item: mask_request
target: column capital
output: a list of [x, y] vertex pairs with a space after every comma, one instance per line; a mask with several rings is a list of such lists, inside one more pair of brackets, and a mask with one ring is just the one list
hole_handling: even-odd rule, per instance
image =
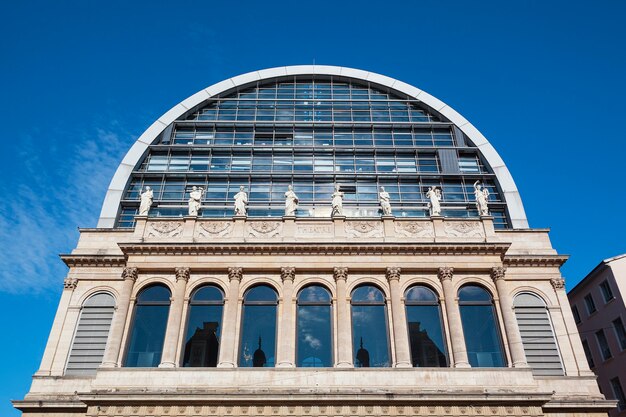
[[504, 267], [499, 266], [492, 268], [492, 269], [490, 273], [491, 279], [495, 282], [502, 280], [504, 280], [505, 276], [506, 268]]
[[228, 275], [229, 281], [234, 281], [232, 280], [241, 281], [243, 273], [243, 269], [240, 267], [231, 267], [229, 268], [228, 269]]
[[124, 280], [129, 280], [136, 281], [138, 277], [138, 268], [136, 267], [125, 267], [123, 270], [121, 275]]
[[401, 268], [399, 267], [388, 267], [386, 270], [386, 279], [389, 281], [395, 280], [399, 281], [401, 272]]
[[69, 289], [73, 291], [76, 288], [78, 283], [78, 279], [76, 278], [71, 278], [67, 277], [69, 278], [65, 278], [63, 283], [64, 289]]
[[188, 267], [176, 267], [175, 270], [176, 281], [183, 280], [186, 282], [189, 280], [190, 274], [190, 268]]
[[441, 281], [452, 280], [454, 269], [453, 267], [440, 267], [438, 270], [437, 275], [440, 280]]
[[335, 267], [333, 272], [333, 276], [335, 280], [335, 281], [342, 280], [347, 280], [348, 274], [348, 268], [346, 267]]
[[295, 277], [295, 267], [282, 267], [281, 270], [281, 278], [283, 282], [287, 280], [293, 282]]
[[554, 289], [556, 290], [565, 288], [565, 280], [561, 277], [554, 277], [556, 278], [551, 278], [550, 281]]

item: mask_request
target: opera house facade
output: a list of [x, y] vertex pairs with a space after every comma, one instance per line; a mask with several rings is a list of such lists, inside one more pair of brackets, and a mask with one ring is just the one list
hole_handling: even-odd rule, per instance
[[106, 194], [97, 228], [81, 229], [77, 248], [61, 257], [69, 269], [42, 362], [24, 399], [13, 403], [27, 416], [525, 416], [605, 416], [614, 403], [604, 399], [588, 366], [558, 268], [567, 260], [552, 248], [546, 229], [530, 229], [512, 176], [494, 148], [475, 127], [445, 103], [411, 85], [376, 73], [333, 66], [292, 66], [257, 71], [222, 81], [189, 97], [163, 115], [139, 137], [117, 169]]

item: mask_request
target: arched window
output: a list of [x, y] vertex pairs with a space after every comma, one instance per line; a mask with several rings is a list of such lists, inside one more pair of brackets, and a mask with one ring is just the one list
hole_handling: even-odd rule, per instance
[[106, 345], [111, 323], [115, 308], [115, 300], [109, 293], [98, 293], [88, 298], [83, 304], [66, 369], [66, 375], [77, 375], [94, 374], [101, 363]]
[[135, 310], [130, 336], [129, 346], [125, 363], [125, 367], [156, 367], [160, 364], [169, 311], [171, 292], [166, 286], [157, 284], [149, 287], [141, 291], [138, 295]]
[[491, 295], [482, 287], [475, 285], [465, 285], [458, 291], [459, 305], [469, 362], [472, 367], [505, 367], [506, 363], [497, 320]]
[[385, 298], [382, 292], [374, 286], [366, 285], [356, 288], [351, 294], [352, 328], [354, 360], [355, 367], [390, 367], [389, 341]]
[[405, 301], [407, 322], [412, 361], [413, 367], [446, 367], [448, 364], [447, 353], [444, 341], [440, 307], [438, 298], [432, 290], [424, 286], [414, 286], [407, 290], [405, 294]]
[[561, 361], [552, 326], [545, 303], [542, 299], [533, 294], [523, 293], [516, 296], [514, 302], [514, 308], [528, 365], [531, 367], [533, 374], [538, 375], [563, 375], [563, 370]]
[[299, 292], [297, 302], [297, 355], [296, 362], [298, 367], [332, 367], [332, 337], [331, 324], [332, 320], [331, 307], [331, 296], [327, 289], [320, 286], [309, 286]]
[[261, 285], [252, 288], [246, 292], [244, 299], [242, 325], [242, 333], [240, 351], [239, 366], [244, 367], [275, 367], [276, 339], [276, 316], [278, 300], [276, 291], [268, 286]]
[[222, 322], [222, 315], [224, 300], [223, 292], [215, 286], [210, 285], [201, 287], [194, 292], [190, 301], [187, 325], [183, 363], [183, 367], [216, 367], [218, 362], [218, 355]]

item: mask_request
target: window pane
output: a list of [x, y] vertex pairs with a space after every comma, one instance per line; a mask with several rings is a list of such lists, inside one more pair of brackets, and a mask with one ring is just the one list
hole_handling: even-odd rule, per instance
[[439, 306], [431, 305], [407, 305], [406, 310], [412, 362], [414, 367], [443, 367], [447, 366], [447, 358], [442, 329], [440, 311]]
[[[185, 342], [185, 346], [183, 364], [184, 367], [217, 367], [218, 355], [220, 340], [222, 313], [222, 305], [195, 305], [191, 304], [190, 309]], [[206, 287], [215, 289], [214, 287]]]
[[472, 367], [502, 367], [506, 366], [499, 335], [497, 328], [498, 324], [495, 319], [492, 305], [461, 305], [460, 309], [468, 356], [469, 361]]
[[239, 367], [275, 367], [276, 323], [276, 306], [272, 305], [248, 305], [244, 304], [243, 311], [242, 333], [239, 363]]
[[385, 305], [352, 305], [352, 323], [354, 362], [354, 367], [389, 367], [390, 365], [387, 330], [386, 311]]
[[[297, 312], [297, 367], [332, 367], [331, 321], [332, 321], [331, 309], [330, 305], [318, 306], [320, 305], [299, 305]], [[314, 295], [311, 291], [307, 295]]]
[[135, 310], [134, 321], [132, 328], [129, 346], [125, 366], [128, 367], [157, 367], [160, 363], [169, 309], [169, 305], [137, 305]]

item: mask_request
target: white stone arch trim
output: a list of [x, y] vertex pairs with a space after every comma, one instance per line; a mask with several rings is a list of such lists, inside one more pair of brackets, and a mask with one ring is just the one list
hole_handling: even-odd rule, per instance
[[185, 290], [185, 298], [190, 300], [193, 293], [202, 287], [207, 286], [215, 286], [222, 292], [224, 296], [225, 301], [228, 297], [228, 285], [222, 280], [216, 277], [203, 277], [188, 284]]
[[469, 277], [464, 277], [457, 281], [455, 287], [455, 298], [458, 299], [458, 293], [461, 288], [466, 285], [475, 285], [483, 287], [489, 294], [495, 303], [499, 298], [496, 287], [491, 279], [489, 279], [473, 276], [467, 276]]
[[559, 306], [555, 305], [549, 295], [537, 288], [533, 287], [526, 286], [522, 286], [514, 289], [509, 294], [513, 302], [514, 307], [515, 298], [519, 295], [526, 293], [538, 297], [542, 301], [547, 309]]
[[431, 289], [439, 299], [444, 298], [443, 293], [443, 289], [438, 279], [434, 277], [420, 276], [416, 276], [410, 278], [405, 281], [401, 287], [402, 297], [404, 298], [406, 291], [412, 287], [417, 286], [425, 286]]
[[91, 297], [100, 293], [106, 293], [110, 295], [114, 298], [115, 302], [115, 310], [118, 307], [119, 293], [117, 290], [110, 286], [98, 285], [100, 286], [93, 287], [84, 292], [77, 300], [77, 306], [82, 308], [87, 300]]
[[255, 277], [245, 282], [240, 285], [239, 294], [239, 299], [244, 300], [245, 293], [250, 289], [254, 287], [262, 285], [266, 285], [270, 287], [276, 291], [279, 303], [283, 298], [282, 285], [276, 281], [270, 278], [264, 277]]
[[352, 293], [356, 288], [361, 286], [368, 285], [372, 285], [376, 287], [381, 290], [387, 302], [390, 300], [390, 291], [387, 282], [379, 278], [371, 276], [365, 276], [359, 278], [347, 285], [346, 290], [346, 296], [351, 300]]
[[257, 81], [265, 80], [269, 81], [280, 77], [300, 75], [336, 75], [373, 83], [407, 95], [420, 101], [445, 117], [458, 127], [478, 149], [493, 170], [502, 190], [504, 199], [506, 201], [513, 228], [518, 229], [528, 228], [528, 223], [522, 201], [512, 176], [501, 157], [480, 131], [455, 110], [440, 100], [417, 88], [403, 82], [380, 74], [352, 68], [320, 65], [300, 65], [266, 69], [247, 73], [219, 82], [196, 93], [174, 106], [148, 127], [132, 146], [119, 165], [107, 190], [98, 223], [98, 228], [113, 228], [118, 213], [121, 197], [133, 169], [139, 162], [151, 143], [175, 120], [212, 97]]
[[317, 277], [309, 277], [300, 281], [296, 284], [294, 284], [293, 294], [294, 300], [297, 300], [298, 295], [300, 291], [307, 287], [312, 286], [320, 286], [328, 290], [331, 296], [331, 300], [336, 298], [336, 286], [331, 278]]
[[143, 280], [135, 285], [131, 296], [131, 300], [135, 302], [139, 293], [148, 287], [155, 284], [163, 284], [169, 289], [170, 293], [170, 300], [173, 296], [174, 292], [174, 288], [172, 282], [166, 278], [160, 277], [150, 277]]

